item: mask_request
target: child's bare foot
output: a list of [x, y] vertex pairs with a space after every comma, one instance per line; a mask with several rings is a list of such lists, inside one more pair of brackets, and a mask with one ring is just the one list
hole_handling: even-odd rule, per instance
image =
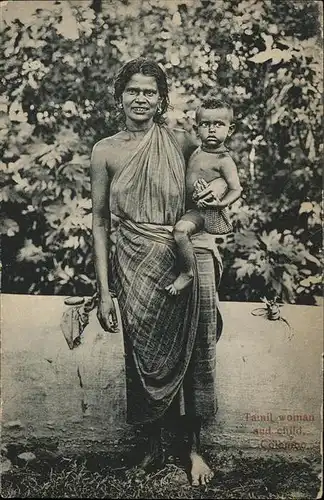
[[193, 278], [193, 274], [191, 273], [181, 273], [172, 284], [168, 285], [165, 289], [170, 295], [177, 295], [179, 294], [192, 283]]
[[213, 471], [209, 467], [204, 460], [199, 454], [195, 453], [190, 453], [191, 467], [191, 473], [190, 471], [191, 478], [191, 482], [192, 486], [206, 485], [210, 481], [214, 475]]

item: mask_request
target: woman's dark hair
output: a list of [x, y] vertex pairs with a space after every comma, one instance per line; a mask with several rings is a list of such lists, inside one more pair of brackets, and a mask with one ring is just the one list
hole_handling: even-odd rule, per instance
[[117, 103], [121, 103], [121, 98], [127, 84], [133, 75], [138, 73], [146, 76], [150, 76], [155, 78], [161, 100], [159, 108], [154, 118], [154, 121], [159, 122], [164, 121], [162, 116], [167, 110], [169, 106], [168, 87], [166, 75], [160, 66], [153, 60], [141, 57], [139, 57], [124, 64], [116, 76], [114, 84], [114, 98]]

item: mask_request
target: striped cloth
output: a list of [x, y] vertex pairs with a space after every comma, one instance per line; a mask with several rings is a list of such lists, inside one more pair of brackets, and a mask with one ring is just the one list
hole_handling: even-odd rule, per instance
[[184, 212], [185, 194], [185, 163], [181, 150], [173, 133], [168, 127], [154, 123], [127, 162], [113, 177], [110, 188], [110, 211], [117, 216], [130, 219], [136, 222], [151, 222], [157, 224], [170, 224], [174, 225]]
[[217, 288], [221, 273], [220, 258], [208, 235], [197, 234], [192, 239], [196, 250], [196, 267], [192, 286], [178, 296], [170, 296], [164, 288], [174, 281], [179, 272], [178, 253], [171, 233], [172, 227], [185, 211], [185, 162], [180, 148], [172, 131], [166, 127], [154, 124], [139, 144], [129, 160], [113, 177], [110, 188], [111, 194], [110, 207], [112, 214], [120, 220], [114, 238], [115, 244], [111, 264], [112, 286], [117, 296], [123, 325], [126, 371], [127, 405], [127, 422], [132, 423], [144, 423], [163, 417], [175, 408], [178, 413], [200, 415], [206, 417], [214, 415], [216, 410], [215, 387], [215, 347], [222, 328], [217, 301]]
[[214, 416], [216, 411], [215, 378], [215, 357], [216, 343], [221, 333], [222, 325], [218, 307], [217, 285], [221, 270], [219, 262], [204, 242], [197, 240], [196, 256], [197, 266], [193, 286], [179, 296], [173, 297], [166, 293], [164, 288], [174, 280], [178, 273], [176, 262], [177, 251], [171, 234], [161, 228], [160, 232], [147, 229], [144, 224], [135, 224], [129, 221], [124, 221], [119, 224], [116, 236], [116, 245], [113, 261], [113, 280], [123, 323], [126, 369], [127, 405], [127, 422], [132, 423], [142, 423], [163, 417], [172, 403], [179, 413], [200, 415], [206, 418]]

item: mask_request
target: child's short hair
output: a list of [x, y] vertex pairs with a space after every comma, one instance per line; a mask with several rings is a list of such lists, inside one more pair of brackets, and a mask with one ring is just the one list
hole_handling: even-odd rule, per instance
[[205, 98], [204, 98], [201, 105], [197, 107], [195, 115], [196, 123], [200, 122], [199, 121], [199, 117], [202, 109], [227, 109], [229, 112], [231, 121], [233, 120], [234, 116], [234, 111], [232, 105], [227, 102], [224, 100], [218, 98], [212, 97], [207, 97]]

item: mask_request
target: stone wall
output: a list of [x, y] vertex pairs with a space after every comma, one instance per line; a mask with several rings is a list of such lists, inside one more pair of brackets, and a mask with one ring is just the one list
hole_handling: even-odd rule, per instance
[[[121, 333], [107, 334], [101, 330], [94, 311], [90, 316], [90, 322], [84, 333], [82, 344], [73, 350], [69, 349], [60, 327], [61, 315], [66, 308], [63, 297], [43, 296], [3, 295], [2, 300], [2, 443], [7, 444], [17, 441], [34, 439], [38, 442], [53, 442], [63, 453], [78, 453], [93, 449], [112, 449], [121, 442], [126, 443], [132, 435], [132, 429], [125, 425], [124, 351]], [[288, 325], [282, 321], [271, 321], [262, 316], [253, 316], [251, 312], [263, 304], [226, 302], [221, 304], [225, 330], [218, 344], [217, 359], [217, 388], [219, 410], [215, 422], [206, 428], [203, 437], [204, 443], [258, 449], [270, 452], [287, 446], [294, 451], [305, 453], [319, 449], [321, 426], [322, 378], [322, 330], [323, 320], [321, 307], [286, 305], [282, 307], [282, 315], [291, 324], [291, 339]]]

